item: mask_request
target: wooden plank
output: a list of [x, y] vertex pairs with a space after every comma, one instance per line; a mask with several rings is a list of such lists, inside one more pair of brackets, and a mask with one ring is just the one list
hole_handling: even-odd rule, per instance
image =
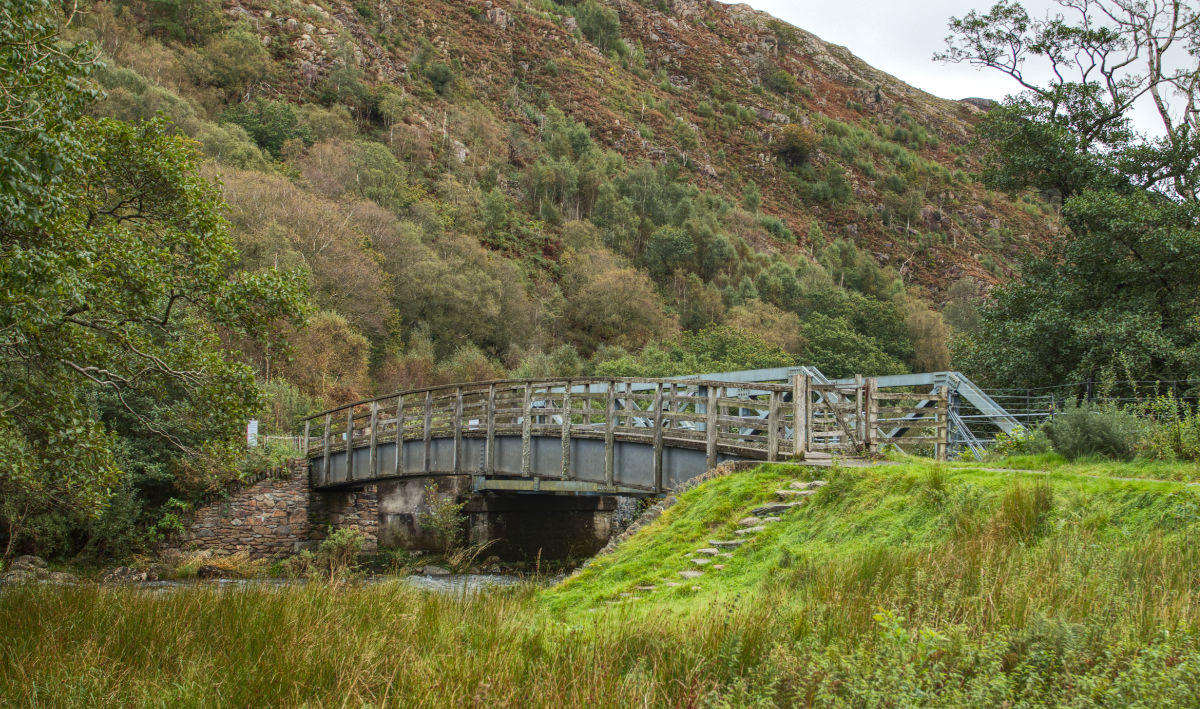
[[379, 405], [377, 401], [372, 401], [370, 407], [369, 456], [368, 477], [378, 477], [378, 459], [377, 454], [379, 411]]
[[921, 401], [937, 399], [937, 395], [932, 393], [917, 393], [895, 392], [879, 391], [878, 398], [882, 400], [898, 400]]
[[454, 427], [453, 469], [455, 474], [462, 474], [462, 462], [461, 458], [463, 418], [463, 395], [462, 386], [456, 388]]
[[707, 415], [706, 428], [706, 462], [708, 471], [715, 468], [717, 459], [717, 450], [716, 446], [718, 429], [717, 419], [718, 415], [718, 407], [717, 402], [718, 396], [717, 387], [709, 386], [707, 394], [707, 401], [705, 414]]
[[431, 472], [432, 460], [432, 431], [433, 397], [431, 389], [425, 392], [423, 431], [423, 472]]
[[855, 444], [859, 451], [863, 449], [865, 442], [865, 403], [864, 398], [865, 381], [863, 375], [855, 374], [855, 405], [854, 422]]
[[347, 411], [346, 454], [347, 481], [354, 481], [353, 466], [353, 445], [354, 423], [354, 411], [352, 406]]
[[309, 441], [311, 420], [306, 419], [304, 425], [302, 452], [302, 457], [307, 458], [309, 453]]
[[867, 424], [864, 431], [865, 439], [865, 449], [872, 454], [878, 452], [879, 445], [875, 435], [879, 414], [878, 400], [876, 396], [878, 388], [877, 378], [873, 377], [866, 380], [866, 408]]
[[396, 446], [394, 464], [394, 474], [398, 476], [405, 473], [403, 454], [405, 429], [404, 418], [404, 395], [402, 394], [397, 396], [396, 411]]
[[527, 476], [531, 474], [531, 441], [532, 419], [532, 382], [526, 382], [524, 386], [524, 393], [522, 411], [522, 462], [521, 466], [522, 474]]
[[768, 415], [767, 449], [768, 453], [768, 461], [774, 462], [778, 460], [779, 448], [779, 392], [772, 391], [770, 395]]
[[496, 385], [492, 384], [488, 387], [486, 422], [486, 434], [484, 454], [484, 471], [489, 475], [495, 475], [495, 446], [496, 424], [496, 410], [495, 406], [496, 396]]
[[323, 470], [324, 482], [328, 484], [330, 476], [331, 452], [331, 439], [332, 417], [332, 413], [326, 413], [324, 420], [323, 447]]
[[657, 382], [654, 403], [654, 418], [653, 467], [654, 489], [655, 493], [662, 492], [663, 474], [663, 430], [664, 426], [663, 405], [663, 382]]
[[561, 424], [561, 479], [569, 479], [571, 452], [571, 439], [572, 413], [571, 408], [572, 384], [569, 379], [565, 384], [562, 401]]
[[938, 443], [935, 448], [935, 458], [940, 461], [945, 461], [948, 456], [948, 396], [945, 388], [942, 388], [939, 393], [938, 402], [938, 415], [941, 424], [937, 431]]
[[803, 424], [803, 445], [802, 452], [807, 451], [811, 443], [813, 422], [812, 418], [813, 408], [811, 389], [812, 385], [811, 376], [807, 374], [803, 376], [802, 389], [802, 402], [804, 419]]
[[615, 442], [614, 434], [615, 420], [615, 382], [609, 381], [607, 387], [605, 422], [605, 450], [604, 454], [605, 476], [606, 485], [613, 486], [615, 477], [614, 466]]

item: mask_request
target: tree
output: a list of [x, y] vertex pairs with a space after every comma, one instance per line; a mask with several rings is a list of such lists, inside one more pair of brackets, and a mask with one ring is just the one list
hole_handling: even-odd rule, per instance
[[779, 346], [788, 353], [795, 354], [801, 352], [804, 344], [800, 334], [800, 321], [795, 313], [784, 311], [760, 300], [752, 300], [732, 308], [727, 313], [726, 324], [735, 329], [753, 333], [765, 341]]
[[[220, 338], [224, 333], [267, 341], [279, 320], [299, 321], [303, 314], [302, 272], [234, 272], [236, 258], [215, 186], [198, 176], [195, 145], [172, 134], [161, 119], [135, 125], [81, 115], [92, 95], [85, 87], [89, 61], [80, 47], [59, 48], [55, 37], [60, 20], [49, 1], [0, 2], [0, 173], [4, 186], [0, 193], [0, 425], [0, 513], [9, 552], [48, 512], [65, 521], [98, 515], [123, 477], [115, 437], [134, 431], [154, 436], [180, 460], [229, 455], [245, 420], [260, 407], [260, 395], [250, 368], [223, 352]], [[111, 402], [121, 415], [105, 417], [106, 402]]]
[[[980, 135], [987, 152], [985, 179], [990, 186], [1015, 191], [1033, 187], [1060, 197], [1069, 234], [1043, 255], [1025, 262], [1020, 281], [993, 288], [991, 301], [982, 308], [977, 334], [960, 340], [955, 354], [960, 366], [987, 383], [1015, 387], [1057, 384], [1097, 377], [1112, 379], [1185, 379], [1195, 376], [1200, 354], [1200, 230], [1200, 159], [1197, 104], [1200, 74], [1200, 14], [1179, 0], [1149, 3], [1126, 0], [1059, 0], [1069, 14], [1034, 21], [1020, 4], [1004, 0], [985, 14], [973, 13], [952, 20], [945, 60], [970, 62], [1009, 74], [1025, 89], [985, 117]], [[1147, 98], [1157, 109], [1162, 135], [1152, 138], [1137, 134], [1129, 121], [1135, 102]], [[1049, 80], [1040, 82], [1025, 72], [1025, 61], [1034, 56], [1050, 64]]]
[[[1136, 187], [1195, 202], [1200, 185], [1197, 101], [1200, 89], [1200, 15], [1182, 0], [1161, 0], [1150, 3], [1133, 0], [1057, 0], [1073, 19], [1059, 15], [1036, 21], [1017, 1], [1001, 0], [984, 14], [973, 11], [961, 18], [951, 18], [947, 50], [934, 56], [948, 62], [966, 62], [1005, 73], [1024, 89], [985, 119], [983, 135], [994, 165], [984, 175], [995, 185], [1014, 190], [1030, 185], [1059, 191], [1065, 200], [1081, 189], [1097, 187]], [[1147, 97], [1154, 103], [1164, 136], [1149, 141], [1130, 127], [1130, 114], [1137, 102]], [[1032, 57], [1049, 64], [1048, 80], [1040, 81], [1026, 73], [1025, 64]]]

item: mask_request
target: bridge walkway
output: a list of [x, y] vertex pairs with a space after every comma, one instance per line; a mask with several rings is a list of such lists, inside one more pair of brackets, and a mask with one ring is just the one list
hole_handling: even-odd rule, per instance
[[521, 379], [459, 384], [407, 391], [333, 408], [305, 420], [302, 447], [310, 462], [310, 484], [315, 490], [353, 487], [380, 480], [438, 475], [472, 475], [475, 489], [570, 494], [660, 495], [726, 460], [783, 461], [876, 453], [896, 420], [904, 420], [906, 445], [927, 447], [939, 458], [945, 458], [948, 428], [946, 394], [880, 390], [877, 379], [857, 377], [847, 382], [832, 382], [799, 371], [784, 382], [755, 382], [712, 379], [626, 378]]

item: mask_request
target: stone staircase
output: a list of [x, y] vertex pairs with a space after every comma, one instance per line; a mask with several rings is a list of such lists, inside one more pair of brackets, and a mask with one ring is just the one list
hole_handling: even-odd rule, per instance
[[[696, 580], [708, 573], [716, 573], [724, 570], [727, 560], [733, 559], [739, 550], [770, 525], [782, 521], [784, 515], [807, 504], [809, 498], [828, 482], [822, 480], [791, 482], [787, 488], [776, 491], [777, 502], [763, 504], [741, 513], [746, 515], [737, 521], [738, 529], [734, 530], [736, 538], [724, 540], [710, 539], [707, 546], [691, 552], [688, 558], [694, 567], [677, 572], [684, 581]], [[637, 593], [653, 592], [658, 587], [655, 583], [635, 586], [635, 592], [622, 593], [623, 600], [637, 600], [641, 598]], [[672, 588], [682, 586], [681, 581], [663, 581], [662, 587]]]

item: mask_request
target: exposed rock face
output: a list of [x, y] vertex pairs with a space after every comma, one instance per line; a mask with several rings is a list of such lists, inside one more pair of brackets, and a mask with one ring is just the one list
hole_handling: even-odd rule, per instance
[[507, 30], [509, 25], [512, 20], [512, 16], [505, 10], [497, 7], [493, 7], [486, 10], [484, 15], [487, 21], [496, 26], [502, 30]]
[[121, 566], [109, 570], [102, 574], [100, 578], [101, 582], [111, 584], [138, 583], [157, 580], [157, 575], [146, 571], [140, 571], [131, 567]]
[[73, 574], [48, 570], [46, 561], [37, 556], [25, 555], [16, 558], [8, 566], [4, 573], [0, 573], [0, 585], [23, 585], [37, 582], [58, 585], [66, 585], [78, 583], [79, 579]]

